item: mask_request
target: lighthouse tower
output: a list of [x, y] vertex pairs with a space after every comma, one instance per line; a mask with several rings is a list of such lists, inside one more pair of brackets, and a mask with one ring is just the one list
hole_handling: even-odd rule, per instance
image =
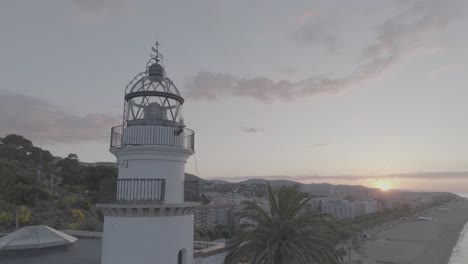
[[181, 113], [181, 107], [184, 101], [172, 80], [167, 77], [162, 62], [157, 43], [152, 49], [154, 53], [147, 64], [146, 71], [138, 74], [125, 88], [123, 124], [112, 128], [110, 150], [117, 158], [119, 167], [117, 179], [106, 185], [106, 194], [102, 196], [97, 207], [101, 208], [104, 215], [104, 229], [102, 251], [102, 264], [167, 264], [171, 263], [184, 264], [192, 264], [193, 248], [194, 209], [197, 203], [184, 200], [184, 173], [186, 161], [194, 152], [194, 132], [185, 127]]

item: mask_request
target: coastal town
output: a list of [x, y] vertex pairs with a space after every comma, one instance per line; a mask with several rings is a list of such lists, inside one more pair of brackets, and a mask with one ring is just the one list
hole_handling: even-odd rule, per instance
[[0, 264], [468, 264], [468, 167], [466, 151], [468, 144], [468, 74], [467, 54], [468, 0], [324, 1], [225, 1], [211, 0], [185, 1], [65, 0], [1, 1], [0, 6], [0, 178]]

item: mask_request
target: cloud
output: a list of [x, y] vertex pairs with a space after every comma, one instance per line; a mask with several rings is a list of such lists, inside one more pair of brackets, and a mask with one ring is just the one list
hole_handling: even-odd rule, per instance
[[318, 15], [319, 13], [318, 11], [312, 10], [304, 10], [302, 13], [295, 15], [292, 17], [291, 21], [296, 24], [302, 25], [306, 22], [311, 18]]
[[451, 72], [455, 71], [461, 68], [463, 66], [459, 64], [445, 64], [447, 65], [442, 65], [431, 71], [431, 74], [435, 76], [437, 76]]
[[295, 72], [297, 71], [291, 68], [285, 67], [282, 68], [278, 68], [273, 70], [274, 73], [281, 74], [285, 74], [285, 75], [297, 73]]
[[241, 131], [245, 133], [259, 133], [265, 131], [262, 129], [254, 128], [250, 127], [248, 128], [245, 127], [241, 128]]
[[455, 179], [468, 179], [468, 172], [423, 172], [419, 173], [394, 174], [376, 175], [345, 175], [325, 176], [317, 175], [295, 176], [285, 176], [281, 175], [271, 176], [251, 176], [229, 177], [224, 177], [212, 178], [215, 179], [236, 182], [251, 179], [280, 180], [289, 180], [306, 183], [309, 182], [313, 182], [342, 181], [354, 181], [388, 179], [410, 179], [429, 180], [448, 179], [446, 180]]
[[333, 145], [330, 143], [321, 143], [319, 144], [310, 145], [310, 147], [315, 147], [319, 148], [320, 147], [325, 147]]
[[114, 13], [122, 13], [126, 10], [129, 11], [129, 6], [127, 6], [125, 2], [121, 0], [73, 0], [71, 1], [73, 12], [77, 18], [85, 20], [91, 20]]
[[324, 19], [322, 20], [316, 20], [310, 21], [304, 24], [298, 31], [293, 34], [293, 37], [296, 41], [298, 43], [305, 46], [316, 46], [325, 48], [331, 51], [336, 51], [340, 45], [340, 38], [332, 31], [336, 24], [336, 21], [329, 19]]
[[27, 95], [0, 93], [0, 135], [3, 136], [7, 134], [13, 133], [22, 135], [36, 142], [43, 143], [57, 142], [68, 143], [76, 143], [82, 141], [94, 141], [107, 140], [109, 136], [109, 131], [113, 123], [118, 121], [115, 116], [99, 114], [95, 114], [83, 116], [78, 116], [72, 113], [69, 113], [43, 100]]
[[310, 77], [299, 81], [283, 80], [278, 81], [263, 77], [241, 78], [229, 74], [206, 72], [200, 72], [186, 82], [185, 87], [188, 91], [188, 96], [197, 99], [217, 100], [226, 97], [236, 97], [251, 98], [260, 102], [267, 103], [278, 101], [292, 101], [307, 98], [329, 95], [340, 95], [358, 87], [364, 83], [380, 77], [403, 58], [418, 52], [428, 39], [443, 32], [452, 22], [463, 15], [464, 6], [462, 1], [456, 0], [447, 1], [443, 0], [429, 0], [411, 3], [404, 10], [384, 21], [377, 28], [377, 34], [375, 40], [369, 45], [363, 48], [360, 63], [346, 75], [339, 77]]

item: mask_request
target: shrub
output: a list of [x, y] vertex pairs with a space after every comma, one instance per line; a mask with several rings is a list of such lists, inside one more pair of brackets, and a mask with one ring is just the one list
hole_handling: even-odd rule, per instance
[[77, 230], [78, 224], [76, 223], [70, 223], [66, 225], [67, 229]]
[[90, 203], [84, 200], [79, 200], [77, 203], [78, 206], [82, 209], [86, 211], [89, 211], [91, 207]]
[[75, 198], [71, 196], [66, 196], [59, 201], [58, 206], [61, 209], [66, 209], [72, 207], [76, 204], [77, 201], [76, 198]]
[[37, 193], [37, 197], [41, 200], [50, 200], [52, 198], [50, 194], [46, 189], [42, 188], [38, 188], [36, 191]]
[[0, 215], [0, 225], [4, 226], [8, 226], [14, 221], [14, 217], [11, 213], [5, 212], [1, 212]]
[[31, 211], [25, 206], [20, 206], [18, 210], [18, 221], [20, 224], [24, 224], [28, 222], [30, 219], [31, 215]]
[[69, 196], [65, 198], [66, 205], [67, 204], [70, 206], [76, 204], [77, 201], [75, 197]]
[[77, 209], [73, 209], [71, 210], [72, 218], [76, 221], [80, 221], [84, 219], [84, 214], [80, 211], [82, 210]]
[[85, 219], [79, 223], [78, 224], [78, 228], [79, 230], [92, 231], [102, 231], [102, 224], [94, 219], [90, 218], [86, 218], [88, 219]]
[[66, 187], [67, 191], [71, 192], [72, 193], [80, 194], [82, 190], [82, 188], [81, 187], [76, 185], [71, 185], [73, 186], [68, 186]]

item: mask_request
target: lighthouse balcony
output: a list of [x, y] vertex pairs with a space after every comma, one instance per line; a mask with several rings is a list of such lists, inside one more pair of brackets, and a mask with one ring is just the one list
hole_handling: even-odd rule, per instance
[[[140, 179], [136, 178], [128, 179], [122, 179], [108, 178], [101, 180], [99, 189], [98, 198], [100, 204], [138, 205], [158, 205], [164, 203], [166, 184], [165, 179]], [[198, 181], [184, 181], [184, 202], [198, 202], [200, 199], [200, 187]]]
[[122, 125], [113, 127], [111, 131], [111, 137], [110, 148], [121, 148], [126, 146], [145, 145], [158, 145], [185, 148], [194, 150], [194, 131], [190, 129], [177, 126], [173, 126], [156, 124], [134, 124], [130, 126], [122, 126]]
[[100, 189], [98, 197], [99, 203], [106, 204], [136, 205], [146, 205], [161, 204], [164, 202], [165, 192], [165, 179], [140, 179], [136, 178], [132, 179], [113, 179], [103, 179], [100, 183]]
[[165, 203], [165, 199], [166, 184], [165, 179], [123, 179], [107, 178], [101, 180], [100, 187], [98, 194], [98, 203], [96, 207], [101, 209], [104, 215], [111, 216], [167, 216], [193, 214], [195, 209], [199, 204], [199, 186], [197, 181], [186, 181], [184, 184], [184, 202], [180, 203]]

